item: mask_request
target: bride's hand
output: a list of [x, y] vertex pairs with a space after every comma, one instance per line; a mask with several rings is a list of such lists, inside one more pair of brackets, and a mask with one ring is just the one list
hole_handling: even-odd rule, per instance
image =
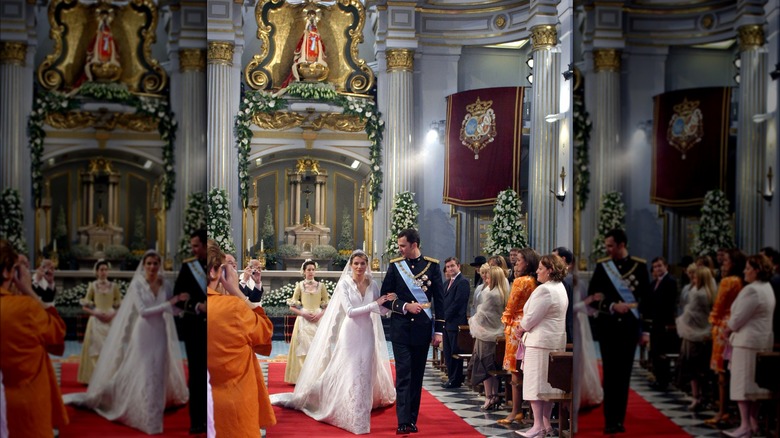
[[383, 295], [379, 297], [376, 301], [379, 306], [380, 304], [380, 306], [389, 301], [396, 298], [390, 298], [388, 297], [392, 294], [386, 294], [388, 295]]

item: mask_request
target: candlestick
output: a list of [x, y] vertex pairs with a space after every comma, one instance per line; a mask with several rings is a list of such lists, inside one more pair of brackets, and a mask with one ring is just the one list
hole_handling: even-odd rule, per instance
[[261, 239], [260, 251], [263, 252], [264, 250], [264, 241]]
[[159, 245], [158, 241], [155, 241], [155, 252], [159, 252]]
[[57, 250], [57, 243], [56, 239], [54, 240], [53, 241], [53, 251], [56, 252]]
[[366, 249], [366, 242], [364, 239], [362, 247], [363, 251], [367, 250]]
[[251, 241], [248, 237], [247, 240], [247, 249], [248, 251], [251, 246]]
[[42, 237], [39, 244], [40, 250], [42, 252], [43, 252], [45, 245], [44, 239]]

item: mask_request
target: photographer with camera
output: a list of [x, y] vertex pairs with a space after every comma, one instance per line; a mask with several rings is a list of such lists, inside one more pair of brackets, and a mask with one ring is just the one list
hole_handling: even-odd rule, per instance
[[36, 271], [32, 279], [32, 287], [34, 292], [41, 298], [44, 303], [53, 303], [56, 293], [56, 289], [54, 277], [54, 265], [51, 259], [43, 259], [40, 265]]
[[248, 297], [251, 302], [258, 303], [261, 301], [264, 292], [262, 284], [262, 268], [258, 259], [251, 259], [244, 270], [240, 278], [239, 283], [241, 291]]

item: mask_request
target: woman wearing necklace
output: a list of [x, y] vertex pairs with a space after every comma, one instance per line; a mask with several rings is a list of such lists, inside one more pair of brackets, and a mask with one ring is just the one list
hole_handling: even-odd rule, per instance
[[390, 313], [381, 305], [395, 299], [395, 294], [391, 293], [381, 296], [379, 287], [373, 279], [366, 254], [360, 249], [352, 253], [333, 293], [332, 299], [322, 317], [321, 326], [312, 340], [308, 356], [301, 370], [294, 392], [274, 394], [270, 397], [273, 404], [302, 411], [315, 420], [333, 425], [355, 434], [367, 434], [371, 432], [370, 423], [372, 409], [390, 405], [396, 400], [396, 396], [380, 314]]
[[297, 315], [292, 334], [285, 373], [284, 381], [291, 384], [296, 384], [305, 359], [323, 313], [323, 309], [327, 306], [330, 299], [324, 284], [314, 279], [317, 263], [307, 258], [301, 266], [301, 272], [305, 279], [297, 283], [293, 296], [287, 303], [293, 313]]
[[105, 340], [108, 335], [111, 323], [121, 302], [121, 296], [119, 285], [107, 279], [110, 267], [107, 261], [101, 259], [96, 262], [94, 269], [98, 280], [89, 283], [86, 295], [80, 302], [85, 312], [90, 315], [85, 332], [77, 378], [78, 382], [88, 384]]

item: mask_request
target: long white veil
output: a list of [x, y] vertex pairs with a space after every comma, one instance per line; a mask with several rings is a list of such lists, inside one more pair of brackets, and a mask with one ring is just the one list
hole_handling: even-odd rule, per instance
[[[143, 351], [132, 351], [132, 347], [141, 343], [133, 343], [131, 339], [139, 315], [141, 294], [150, 288], [145, 276], [143, 261], [149, 255], [156, 255], [161, 258], [155, 250], [149, 250], [143, 255], [119, 308], [113, 320], [89, 383], [87, 393], [68, 394], [64, 398], [64, 402], [78, 404], [97, 410], [102, 413], [111, 412], [113, 404], [120, 402], [122, 394], [114, 394], [115, 379], [132, 379], [132, 376], [118, 376], [118, 372], [132, 354], [132, 359], [143, 358]], [[186, 381], [184, 377], [180, 347], [172, 315], [166, 311], [163, 315], [165, 324], [168, 359], [167, 375], [165, 380], [166, 390], [166, 406], [186, 403], [189, 397]], [[161, 264], [158, 276], [163, 279], [162, 291], [168, 299], [172, 296], [172, 287], [170, 282], [166, 279]]]
[[[271, 399], [274, 404], [282, 404], [288, 407], [310, 411], [316, 408], [319, 404], [333, 402], [328, 400], [319, 400], [318, 388], [320, 388], [322, 376], [331, 364], [339, 337], [351, 335], [342, 331], [347, 314], [347, 297], [349, 293], [357, 293], [357, 287], [352, 277], [353, 271], [349, 261], [342, 273], [321, 320], [308, 352], [294, 390], [292, 394], [275, 394]], [[381, 316], [371, 311], [370, 316], [372, 322], [375, 360], [374, 393], [375, 407], [391, 405], [395, 400], [395, 391]], [[372, 282], [366, 293], [372, 292], [374, 301], [379, 295], [379, 288], [374, 281], [370, 266], [367, 266], [365, 275]], [[363, 250], [354, 250], [349, 260], [357, 254], [361, 254], [368, 259]], [[386, 309], [380, 306], [383, 314], [387, 313]], [[360, 382], [367, 384], [371, 382]]]

